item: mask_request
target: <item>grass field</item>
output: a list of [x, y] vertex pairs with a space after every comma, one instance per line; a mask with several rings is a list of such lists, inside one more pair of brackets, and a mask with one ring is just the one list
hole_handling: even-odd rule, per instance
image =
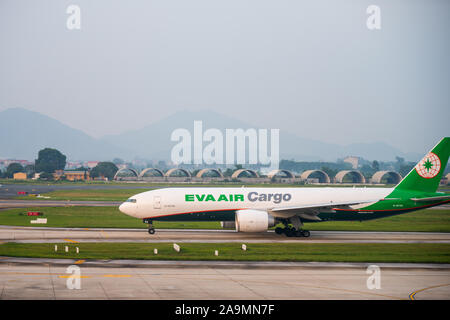
[[[147, 228], [140, 219], [133, 218], [122, 213], [115, 207], [77, 207], [72, 207], [39, 208], [17, 209], [12, 209], [0, 211], [0, 225], [25, 226], [37, 226], [29, 222], [36, 218], [26, 216], [26, 211], [42, 211], [48, 220], [48, 224], [39, 226], [55, 227], [108, 228]], [[360, 221], [305, 223], [305, 229], [310, 230], [371, 231], [398, 231], [421, 232], [450, 232], [450, 210], [427, 209], [377, 220], [358, 222]], [[219, 222], [161, 222], [156, 221], [154, 224], [156, 228], [217, 229], [221, 227]]]
[[[124, 201], [133, 195], [153, 189], [149, 187], [149, 189], [105, 189], [83, 189], [63, 190], [59, 190], [47, 193], [41, 194], [51, 198], [45, 199], [38, 198], [40, 200], [60, 200], [83, 201]], [[31, 194], [27, 196], [19, 196], [14, 199], [27, 200], [36, 200], [36, 197]]]
[[[94, 243], [58, 244], [58, 252], [53, 251], [55, 244], [31, 244], [5, 243], [0, 245], [0, 256], [24, 257], [61, 258], [84, 259], [136, 259], [159, 260], [215, 260], [238, 261], [312, 261], [323, 262], [327, 261], [340, 262], [375, 262], [410, 263], [450, 263], [450, 244], [309, 244], [305, 243], [297, 244], [247, 244], [247, 251], [241, 250], [241, 244], [231, 243], [223, 243], [217, 244], [201, 243], [181, 244], [181, 249], [179, 253], [173, 250], [172, 244], [156, 243]], [[64, 252], [64, 246], [70, 246], [69, 253]], [[158, 248], [158, 255], [154, 255], [153, 249]], [[76, 254], [75, 247], [79, 247], [80, 253]], [[219, 250], [219, 256], [214, 255], [215, 250]]]

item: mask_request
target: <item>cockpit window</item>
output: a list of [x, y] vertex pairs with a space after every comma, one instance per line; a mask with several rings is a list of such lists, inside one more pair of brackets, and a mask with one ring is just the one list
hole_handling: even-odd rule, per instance
[[124, 202], [136, 203], [136, 199], [130, 199], [132, 198], [128, 199]]

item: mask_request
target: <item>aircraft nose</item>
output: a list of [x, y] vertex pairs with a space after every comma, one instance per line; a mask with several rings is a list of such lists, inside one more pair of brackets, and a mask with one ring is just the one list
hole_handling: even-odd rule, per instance
[[135, 208], [136, 209], [134, 205], [130, 203], [126, 202], [124, 202], [119, 206], [119, 210], [123, 213], [128, 215], [133, 216], [135, 212]]

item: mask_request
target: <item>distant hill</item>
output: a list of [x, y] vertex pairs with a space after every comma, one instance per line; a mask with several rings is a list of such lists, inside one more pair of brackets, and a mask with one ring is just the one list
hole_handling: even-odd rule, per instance
[[126, 149], [97, 140], [81, 131], [70, 127], [54, 119], [39, 113], [20, 108], [12, 108], [4, 111], [0, 112], [0, 156], [9, 158], [33, 160], [37, 158], [38, 151], [46, 147], [56, 148], [66, 155], [69, 160], [105, 160], [129, 154]]
[[[241, 129], [259, 128], [240, 120], [211, 111], [194, 112], [190, 111], [182, 111], [142, 128], [116, 135], [105, 136], [100, 140], [118, 147], [132, 149], [135, 155], [143, 158], [154, 159], [167, 159], [170, 155], [170, 151], [177, 142], [170, 141], [170, 135], [176, 128], [186, 128], [193, 134], [193, 124], [195, 120], [203, 120], [203, 131], [209, 128], [218, 128], [224, 133], [226, 128], [232, 129], [243, 128]], [[395, 160], [396, 156], [403, 157], [407, 160], [417, 160], [423, 155], [411, 153], [406, 154], [391, 146], [382, 142], [362, 144], [354, 144], [343, 146], [302, 138], [288, 132], [280, 128], [280, 158], [308, 161], [331, 161], [351, 155], [363, 157], [368, 160], [380, 160], [384, 161]]]
[[[39, 150], [48, 147], [56, 148], [67, 156], [69, 160], [109, 160], [118, 157], [128, 160], [139, 158], [159, 160], [169, 160], [172, 147], [177, 143], [170, 141], [171, 132], [178, 128], [185, 128], [192, 132], [194, 120], [203, 120], [203, 130], [210, 128], [216, 128], [225, 132], [225, 128], [234, 129], [259, 128], [242, 121], [225, 115], [210, 111], [195, 112], [187, 111], [182, 111], [142, 128], [116, 135], [111, 135], [96, 139], [79, 130], [70, 127], [54, 119], [39, 113], [20, 108], [13, 108], [0, 112], [0, 157], [34, 160]], [[382, 142], [341, 146], [303, 138], [297, 136], [280, 128], [280, 159], [292, 159], [300, 161], [332, 161], [350, 155], [363, 157], [368, 160], [395, 160], [396, 156], [403, 157], [407, 160], [418, 160], [423, 154], [405, 154], [393, 147]]]

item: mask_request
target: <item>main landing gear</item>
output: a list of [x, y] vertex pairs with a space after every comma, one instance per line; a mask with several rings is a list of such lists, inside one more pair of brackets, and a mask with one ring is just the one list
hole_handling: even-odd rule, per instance
[[283, 233], [288, 237], [308, 237], [310, 236], [310, 232], [307, 230], [301, 230], [303, 229], [296, 230], [295, 228], [291, 227], [284, 227], [286, 228], [277, 227], [274, 231], [278, 234], [283, 234]]
[[[288, 237], [309, 237], [311, 233], [307, 230], [300, 229], [303, 225], [299, 217], [298, 216], [294, 216], [288, 220], [284, 220], [283, 223], [285, 227], [284, 228], [278, 227], [274, 231], [278, 234], [283, 234], [283, 233]], [[288, 224], [289, 220], [292, 223], [293, 227], [290, 227]]]
[[153, 233], [154, 235], [156, 231], [152, 224], [152, 220], [150, 219], [143, 219], [143, 223], [149, 224], [148, 225], [148, 233], [152, 235]]

